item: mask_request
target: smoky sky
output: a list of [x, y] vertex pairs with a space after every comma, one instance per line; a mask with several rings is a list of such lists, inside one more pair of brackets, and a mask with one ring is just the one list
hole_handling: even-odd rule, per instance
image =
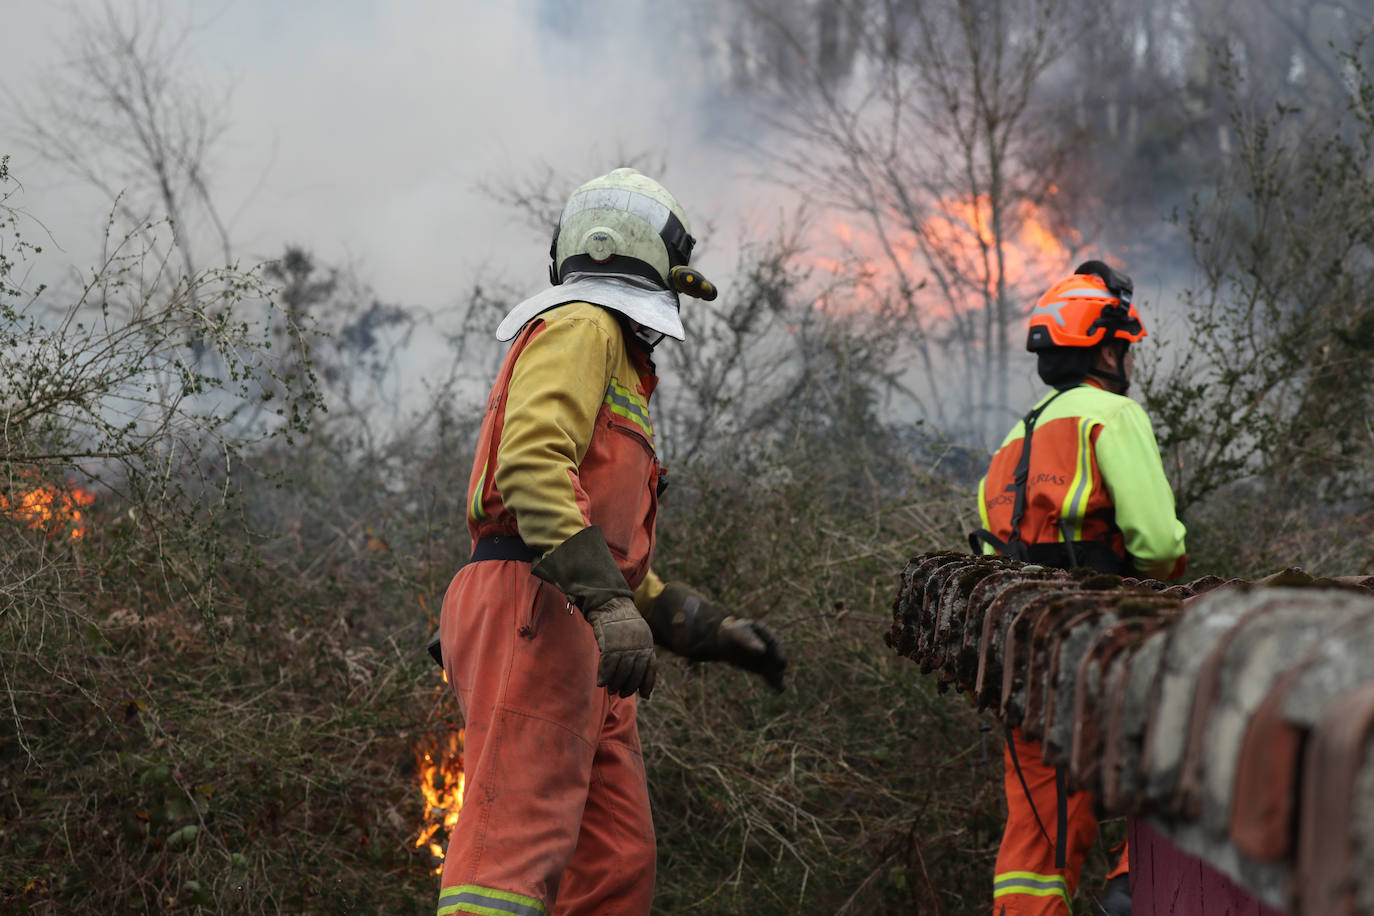
[[[358, 0], [270, 3], [265, 0], [111, 0], [115, 11], [138, 9], [186, 32], [178, 71], [207, 98], [224, 100], [226, 131], [210, 153], [207, 172], [214, 201], [227, 222], [236, 257], [250, 263], [278, 255], [286, 244], [301, 245], [326, 264], [349, 266], [385, 300], [438, 309], [460, 296], [475, 277], [500, 278], [532, 291], [544, 275], [545, 242], [519, 215], [477, 190], [551, 168], [572, 179], [604, 172], [622, 155], [640, 155], [666, 164], [660, 177], [683, 202], [697, 225], [731, 226], [746, 218], [755, 189], [744, 163], [714, 136], [721, 117], [708, 103], [710, 55], [685, 14], [649, 0], [612, 0], [591, 5], [562, 0], [369, 2]], [[0, 145], [24, 191], [12, 200], [41, 221], [71, 267], [91, 262], [109, 201], [23, 144], [8, 113], [0, 107]], [[33, 101], [69, 58], [75, 18], [99, 16], [103, 4], [81, 0], [70, 4], [19, 4], [5, 10], [0, 36], [0, 105]], [[723, 246], [706, 245], [706, 270], [714, 256]]]
[[[797, 48], [740, 31], [742, 3], [718, 0], [666, 4], [653, 0], [512, 0], [508, 2], [339, 0], [74, 0], [65, 4], [13, 4], [0, 15], [0, 148], [24, 189], [8, 201], [34, 217], [52, 238], [42, 264], [89, 270], [99, 252], [100, 230], [112, 202], [15, 135], [14, 104], [34, 104], [75, 54], [75, 24], [110, 9], [157, 18], [186, 35], [175, 73], [204, 98], [220, 103], [226, 130], [208, 154], [204, 173], [241, 265], [253, 265], [299, 245], [320, 265], [346, 269], [384, 302], [455, 316], [475, 282], [502, 284], [518, 295], [544, 285], [549, 226], [532, 228], [526, 215], [480, 191], [554, 171], [563, 190], [630, 159], [664, 165], [656, 174], [683, 202], [699, 239], [697, 264], [729, 294], [739, 243], [786, 233], [804, 205], [818, 234], [804, 236], [813, 272], [840, 248], [817, 186], [790, 191], [768, 156], [789, 142], [756, 107], [769, 101], [733, 85], [734, 50], [747, 45], [779, 77], [796, 67]], [[1107, 144], [1103, 156], [1080, 156], [1088, 199], [1106, 198], [1103, 188], [1131, 187], [1143, 208], [1120, 229], [1110, 206], [1069, 214], [1085, 235], [1082, 257], [1111, 256], [1133, 276], [1154, 344], [1163, 342], [1178, 289], [1193, 266], [1164, 217], [1193, 187], [1196, 163], [1221, 163], [1220, 153], [1179, 159]], [[1107, 92], [1109, 68], [1060, 68], [1044, 84], [1049, 95], [1070, 99], [1085, 137], [1121, 123], [1154, 130], [1167, 102], [1199, 59], [1189, 18], [1127, 1], [1120, 8], [1141, 14], [1122, 34], [1156, 34], [1162, 77], [1136, 94]], [[748, 3], [806, 29], [817, 4]], [[864, 97], [872, 89], [861, 66], [841, 71], [836, 95]], [[1279, 45], [1276, 71], [1295, 79], [1285, 31], [1255, 26]], [[1024, 358], [1013, 367], [1033, 386], [1033, 361]], [[919, 140], [900, 150], [903, 157], [929, 155]], [[1135, 54], [1129, 41], [1114, 53]]]

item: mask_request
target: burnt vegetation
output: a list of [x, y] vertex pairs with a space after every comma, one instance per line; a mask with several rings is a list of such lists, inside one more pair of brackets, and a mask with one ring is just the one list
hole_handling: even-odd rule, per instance
[[[809, 19], [772, 0], [702, 3], [722, 30], [721, 93], [770, 111], [774, 177], [856, 220], [875, 249], [817, 250], [823, 239], [791, 229], [741, 244], [726, 296], [687, 307], [688, 342], [662, 347], [654, 418], [669, 474], [656, 568], [768, 620], [788, 646], [789, 689], [779, 697], [741, 672], [671, 660], [640, 720], [659, 842], [657, 910], [666, 913], [984, 913], [1002, 820], [1000, 740], [971, 706], [946, 695], [883, 644], [901, 569], [914, 554], [963, 547], [989, 442], [1033, 400], [1014, 380], [1026, 291], [1044, 278], [1010, 268], [1028, 204], [1060, 235], [1066, 262], [1084, 247], [1116, 253], [1131, 273], [1156, 272], [1152, 358], [1140, 382], [1189, 528], [1190, 574], [1253, 577], [1293, 564], [1323, 575], [1374, 573], [1374, 298], [1370, 47], [1351, 40], [1369, 4], [1271, 2], [1262, 16], [1199, 0], [1152, 4], [1042, 4], [1014, 16], [999, 3], [830, 3]], [[0, 756], [0, 912], [432, 913], [438, 863], [417, 839], [428, 816], [417, 785], [416, 747], [462, 724], [424, 649], [445, 586], [469, 551], [463, 502], [482, 400], [502, 351], [489, 334], [515, 295], [496, 284], [473, 285], [440, 316], [385, 300], [346, 268], [325, 265], [299, 244], [263, 266], [235, 266], [213, 211], [198, 151], [216, 125], [179, 103], [115, 111], [86, 128], [172, 138], [152, 162], [130, 157], [128, 189], [113, 207], [106, 258], [75, 283], [32, 285], [41, 227], [11, 200], [17, 184], [0, 164]], [[579, 175], [558, 170], [532, 182], [501, 175], [491, 185], [541, 229]], [[174, 93], [135, 40], [83, 79]], [[406, 347], [419, 336], [444, 342], [452, 370], [416, 389], [398, 383]], [[977, 210], [954, 250], [926, 228], [954, 199]], [[91, 493], [79, 511], [24, 512], [25, 493]], [[985, 52], [957, 72], [929, 69], [929, 50], [964, 42]], [[29, 133], [40, 148], [78, 163], [83, 138]], [[918, 153], [936, 143], [944, 171]], [[125, 35], [103, 19], [91, 34]]]

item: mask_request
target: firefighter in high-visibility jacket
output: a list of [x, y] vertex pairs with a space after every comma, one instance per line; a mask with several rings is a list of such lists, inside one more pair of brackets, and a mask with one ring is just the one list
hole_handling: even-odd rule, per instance
[[722, 660], [758, 674], [781, 691], [786, 660], [779, 642], [762, 623], [729, 612], [686, 586], [663, 582], [650, 570], [661, 476], [649, 403], [657, 381], [649, 352], [664, 335], [682, 340], [679, 292], [712, 298], [715, 290], [687, 265], [694, 242], [680, 204], [659, 183], [624, 167], [583, 185], [567, 200], [551, 248], [551, 287], [516, 306], [497, 327], [498, 339], [514, 339], [487, 401], [466, 502], [474, 552], [445, 592], [439, 634], [442, 663], [465, 716], [465, 798], [444, 862], [438, 914], [645, 914], [651, 907], [655, 858], [654, 835], [636, 721], [636, 694], [648, 698], [655, 681], [655, 643], [692, 660]]
[[[1039, 376], [1053, 388], [1006, 436], [979, 487], [979, 509], [983, 528], [969, 536], [974, 549], [1055, 567], [1082, 567], [1139, 578], [1173, 579], [1183, 574], [1186, 562], [1183, 524], [1175, 516], [1174, 501], [1151, 424], [1143, 409], [1126, 395], [1133, 369], [1132, 345], [1147, 335], [1131, 298], [1131, 279], [1100, 261], [1088, 261], [1050, 288], [1036, 304], [1029, 322], [1027, 349], [1037, 354]], [[1061, 772], [1043, 762], [1041, 743], [1024, 739], [1019, 729], [1008, 729], [1005, 757], [1005, 789], [1008, 817], [996, 864], [993, 913], [997, 916], [1068, 916], [1083, 863], [1099, 831], [1090, 793], [1063, 793]], [[1130, 912], [1128, 851], [1124, 847], [1093, 912], [1127, 916]]]

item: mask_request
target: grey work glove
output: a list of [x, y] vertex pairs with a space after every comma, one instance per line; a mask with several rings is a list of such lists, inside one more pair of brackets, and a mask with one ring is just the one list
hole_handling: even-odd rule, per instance
[[647, 700], [656, 681], [655, 656], [651, 629], [631, 598], [617, 596], [599, 607], [584, 613], [591, 626], [600, 651], [597, 684], [622, 697], [628, 697], [637, 691]]
[[710, 601], [684, 584], [670, 583], [656, 599], [650, 621], [656, 643], [692, 661], [724, 661], [734, 666], [759, 675], [775, 690], [782, 692], [787, 659], [780, 642], [764, 624], [759, 621], [729, 613], [720, 605]]
[[591, 526], [575, 534], [532, 566], [532, 573], [565, 592], [591, 625], [600, 653], [596, 683], [622, 698], [638, 692], [647, 700], [656, 680], [653, 632], [635, 605], [632, 592], [611, 554], [599, 527]]

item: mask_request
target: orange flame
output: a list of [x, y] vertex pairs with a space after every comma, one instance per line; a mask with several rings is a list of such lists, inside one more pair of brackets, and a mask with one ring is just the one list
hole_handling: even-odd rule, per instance
[[[424, 799], [423, 822], [415, 843], [416, 848], [427, 848], [441, 862], [444, 856], [444, 843], [457, 822], [462, 804], [465, 785], [463, 754], [464, 729], [447, 730], [442, 737], [425, 738], [416, 749], [420, 789]], [[435, 875], [443, 871], [441, 866], [435, 869]]]
[[53, 537], [65, 535], [69, 540], [77, 540], [87, 534], [89, 529], [84, 522], [81, 507], [91, 506], [95, 500], [95, 495], [76, 486], [64, 490], [52, 484], [45, 484], [21, 493], [14, 500], [0, 493], [0, 510], [28, 524], [30, 528], [43, 531]]
[[[922, 253], [929, 252], [938, 264], [937, 270], [948, 277], [964, 278], [965, 283], [948, 286], [951, 293], [969, 289], [968, 278], [976, 281], [964, 300], [949, 303], [950, 310], [961, 311], [981, 307], [985, 299], [996, 296], [1000, 270], [994, 255], [984, 262], [984, 250], [994, 248], [997, 238], [992, 226], [992, 212], [988, 195], [975, 197], [952, 197], [935, 202], [933, 214], [913, 230], [891, 236], [886, 247], [875, 234], [862, 232], [839, 220], [829, 226], [829, 237], [845, 254], [841, 257], [816, 256], [811, 263], [828, 274], [851, 277], [881, 293], [903, 279], [910, 288], [942, 289]], [[1003, 268], [1007, 288], [1047, 283], [1067, 266], [1071, 250], [1056, 232], [1048, 216], [1034, 202], [1024, 201], [1006, 206], [1001, 216]], [[1071, 229], [1064, 235], [1072, 245], [1079, 241]], [[823, 299], [817, 306], [834, 308], [834, 303]]]
[[[1028, 200], [1005, 208], [1003, 215], [1003, 258], [1007, 285], [1011, 286], [1064, 270], [1070, 251], [1056, 235], [1038, 206]], [[992, 206], [987, 194], [974, 199], [952, 199], [939, 201], [936, 213], [922, 227], [923, 234], [955, 265], [972, 267], [976, 277], [984, 248], [992, 248], [997, 241], [992, 225]], [[997, 262], [993, 260], [989, 265], [986, 281], [988, 294], [995, 294], [999, 278]]]

